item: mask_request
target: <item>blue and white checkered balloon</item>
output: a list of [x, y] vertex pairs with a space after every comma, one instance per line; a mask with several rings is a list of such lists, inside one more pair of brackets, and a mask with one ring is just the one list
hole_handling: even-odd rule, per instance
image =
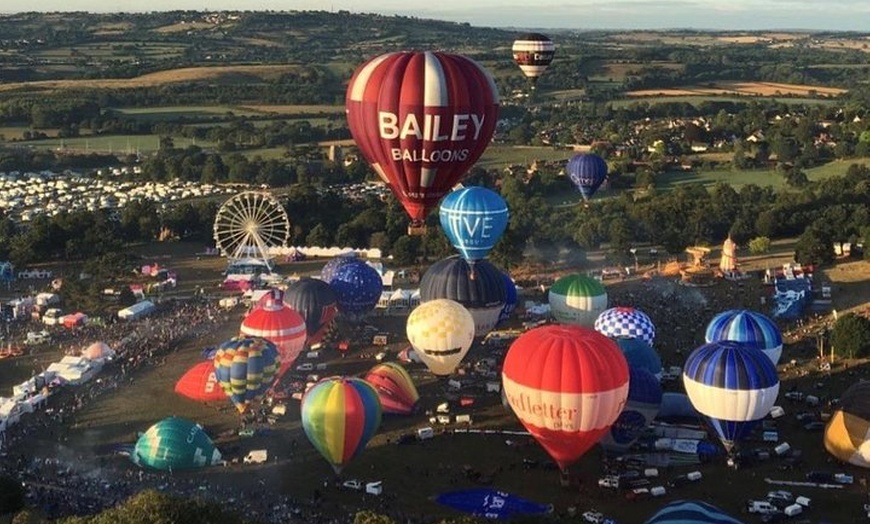
[[644, 312], [632, 307], [615, 307], [603, 311], [597, 318], [594, 324], [595, 330], [611, 338], [640, 338], [653, 347], [655, 336], [655, 328], [651, 320]]

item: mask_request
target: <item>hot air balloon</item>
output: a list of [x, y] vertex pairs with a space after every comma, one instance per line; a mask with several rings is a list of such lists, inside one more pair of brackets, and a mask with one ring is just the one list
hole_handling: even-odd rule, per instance
[[178, 381], [175, 386], [175, 392], [193, 400], [204, 402], [217, 401], [225, 401], [227, 398], [226, 394], [217, 379], [214, 365], [212, 361], [204, 361], [196, 364], [187, 371]]
[[383, 280], [376, 270], [361, 260], [355, 260], [338, 268], [329, 283], [336, 295], [338, 311], [344, 319], [352, 323], [362, 321], [365, 317], [377, 304], [383, 289]]
[[552, 324], [531, 329], [515, 340], [508, 351], [503, 364], [502, 379], [505, 394], [516, 416], [563, 470], [579, 458], [606, 434], [621, 412], [626, 402], [629, 388], [629, 372], [625, 359], [613, 341], [590, 329], [573, 325]]
[[281, 378], [292, 365], [305, 346], [307, 336], [305, 322], [302, 316], [283, 302], [283, 293], [278, 290], [271, 290], [269, 294], [264, 295], [258, 307], [254, 308], [244, 319], [240, 328], [240, 335], [265, 338], [274, 344], [278, 350], [280, 357], [280, 364], [276, 377]]
[[505, 298], [505, 304], [500, 312], [497, 324], [501, 324], [509, 319], [516, 307], [518, 302], [518, 293], [516, 285], [511, 277], [506, 273], [502, 273], [503, 278], [505, 285], [505, 289], [506, 293]]
[[513, 42], [512, 51], [514, 60], [527, 78], [529, 78], [534, 86], [538, 79], [545, 71], [553, 60], [555, 52], [555, 46], [552, 40], [547, 36], [537, 33], [528, 33], [519, 37]]
[[287, 289], [284, 296], [284, 302], [293, 309], [301, 314], [305, 321], [307, 336], [307, 342], [309, 346], [319, 343], [329, 330], [337, 313], [337, 299], [333, 290], [326, 281], [313, 278], [304, 277], [290, 285]]
[[774, 365], [778, 364], [782, 351], [783, 343], [780, 330], [772, 320], [763, 314], [749, 310], [729, 310], [718, 314], [711, 320], [706, 329], [705, 339], [707, 343], [722, 340], [729, 340], [748, 343], [763, 351], [770, 358]]
[[451, 243], [463, 259], [472, 262], [485, 258], [507, 228], [509, 215], [507, 206], [504, 200], [497, 192], [481, 187], [466, 187], [449, 193], [441, 202], [439, 210], [439, 217], [442, 228]]
[[608, 298], [605, 289], [597, 279], [580, 274], [572, 274], [561, 278], [555, 282], [549, 291], [548, 296], [551, 312], [557, 322], [567, 324], [574, 324], [586, 327], [592, 327], [598, 317], [607, 307]]
[[594, 154], [579, 154], [572, 157], [568, 162], [566, 167], [566, 171], [570, 179], [580, 192], [584, 200], [591, 198], [607, 177], [608, 171], [606, 162], [600, 157]]
[[364, 449], [366, 445], [379, 429], [382, 416], [382, 408], [375, 388], [367, 382], [359, 378], [339, 377], [330, 377], [322, 380], [306, 392], [301, 401], [301, 416], [303, 429], [310, 442], [332, 466], [336, 474]]
[[321, 280], [327, 283], [333, 278], [336, 270], [344, 265], [355, 261], [359, 261], [355, 253], [351, 252], [349, 253], [345, 253], [334, 257], [327, 261], [321, 270]]
[[181, 470], [220, 464], [221, 460], [221, 455], [201, 426], [185, 419], [178, 417], [169, 417], [158, 422], [149, 428], [138, 440], [131, 455], [132, 461], [138, 465], [145, 466], [161, 470]]
[[260, 337], [240, 336], [231, 339], [219, 345], [213, 363], [219, 384], [240, 413], [245, 413], [251, 404], [259, 400], [273, 384], [280, 361], [278, 350], [272, 342]]
[[471, 314], [474, 319], [476, 337], [483, 337], [495, 327], [505, 303], [506, 290], [502, 272], [486, 260], [477, 261], [472, 268], [466, 261], [457, 256], [452, 256], [434, 263], [424, 274], [420, 282], [420, 294], [422, 303], [437, 299], [449, 299], [463, 305]]
[[406, 334], [418, 358], [423, 361], [432, 373], [439, 376], [447, 376], [453, 372], [471, 347], [475, 334], [473, 317], [465, 307], [454, 301], [447, 299], [436, 299], [421, 304], [412, 311], [407, 320], [406, 327]]
[[640, 338], [652, 347], [655, 339], [655, 328], [650, 318], [641, 310], [631, 307], [615, 307], [603, 311], [594, 322], [594, 329], [600, 333], [612, 338]]
[[376, 365], [366, 374], [365, 378], [377, 391], [381, 404], [384, 413], [408, 415], [413, 413], [419, 400], [419, 395], [412, 379], [406, 370], [400, 364], [390, 362]]
[[834, 413], [827, 425], [824, 436], [824, 443], [826, 450], [840, 461], [866, 468], [870, 466], [870, 381], [862, 381], [853, 385], [841, 396], [839, 407]]
[[630, 367], [634, 367], [647, 370], [659, 379], [661, 379], [662, 373], [662, 363], [659, 355], [647, 342], [640, 338], [616, 338], [615, 341], [625, 357]]
[[779, 390], [779, 381], [776, 368], [765, 354], [756, 348], [745, 343], [729, 341], [717, 341], [700, 346], [689, 355], [684, 366], [683, 381], [686, 392], [693, 406], [706, 417], [729, 453], [738, 441], [748, 434], [756, 422], [766, 416], [775, 403]]
[[351, 79], [347, 90], [346, 111], [350, 131], [362, 154], [404, 207], [411, 220], [410, 234], [422, 234], [425, 230], [424, 221], [427, 215], [478, 160], [492, 137], [497, 120], [499, 100], [497, 89], [491, 76], [475, 61], [460, 55], [429, 51], [389, 53], [373, 58], [358, 68]]
[[743, 524], [743, 522], [727, 514], [720, 509], [705, 502], [690, 500], [677, 500], [660, 508], [645, 524]]
[[610, 429], [600, 442], [604, 449], [610, 451], [624, 452], [637, 440], [641, 433], [655, 418], [661, 405], [663, 393], [658, 379], [647, 370], [629, 367], [629, 388], [627, 401], [624, 408]]

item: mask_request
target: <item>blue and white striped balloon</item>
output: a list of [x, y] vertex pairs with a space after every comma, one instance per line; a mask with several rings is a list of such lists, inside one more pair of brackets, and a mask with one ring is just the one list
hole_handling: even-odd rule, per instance
[[683, 381], [686, 392], [692, 404], [699, 412], [706, 417], [729, 453], [736, 443], [750, 432], [755, 423], [767, 415], [776, 402], [780, 385], [776, 367], [762, 351], [746, 343], [730, 341], [717, 341], [700, 346], [687, 358], [683, 372]]
[[503, 234], [508, 224], [509, 214], [506, 202], [497, 192], [481, 187], [467, 187], [449, 193], [441, 202], [439, 212], [440, 223], [451, 244], [456, 248], [462, 258], [469, 261], [475, 261], [485, 258]]
[[743, 524], [741, 521], [725, 513], [717, 507], [704, 502], [692, 500], [677, 500], [660, 508], [645, 524]]
[[783, 345], [781, 333], [778, 327], [771, 319], [764, 315], [750, 310], [729, 310], [718, 314], [711, 320], [706, 329], [705, 339], [707, 343], [722, 340], [730, 340], [752, 344], [762, 351], [770, 358], [774, 365], [778, 364], [781, 356]]

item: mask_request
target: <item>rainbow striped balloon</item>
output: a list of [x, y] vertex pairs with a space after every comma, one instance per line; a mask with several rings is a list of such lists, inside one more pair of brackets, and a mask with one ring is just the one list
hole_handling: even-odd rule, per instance
[[376, 365], [365, 375], [365, 380], [374, 386], [379, 396], [384, 413], [406, 415], [412, 414], [420, 397], [412, 379], [408, 373], [401, 365], [391, 362]]
[[213, 362], [217, 381], [240, 413], [245, 413], [251, 404], [260, 399], [271, 386], [275, 377], [280, 361], [278, 349], [272, 342], [260, 337], [242, 336], [233, 338], [219, 345]]
[[362, 451], [378, 430], [382, 419], [382, 409], [378, 394], [374, 387], [363, 379], [347, 377], [330, 377], [322, 380], [309, 389], [301, 401], [301, 416], [303, 429], [310, 442], [332, 466], [337, 475], [343, 467]]

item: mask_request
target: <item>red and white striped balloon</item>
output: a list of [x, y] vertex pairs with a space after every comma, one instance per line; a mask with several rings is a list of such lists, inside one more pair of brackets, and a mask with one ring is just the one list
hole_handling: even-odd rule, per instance
[[346, 112], [350, 130], [362, 154], [378, 174], [389, 186], [415, 224], [421, 224], [426, 216], [477, 161], [490, 141], [494, 131], [498, 114], [499, 100], [497, 89], [490, 75], [476, 62], [464, 56], [439, 52], [397, 52], [377, 56], [358, 68], [350, 81], [346, 96]]
[[279, 352], [280, 358], [280, 366], [275, 378], [280, 378], [292, 365], [305, 346], [307, 335], [305, 321], [301, 314], [284, 304], [282, 292], [274, 291], [265, 295], [257, 305], [244, 319], [240, 328], [240, 333], [244, 335], [264, 338], [275, 344]]

